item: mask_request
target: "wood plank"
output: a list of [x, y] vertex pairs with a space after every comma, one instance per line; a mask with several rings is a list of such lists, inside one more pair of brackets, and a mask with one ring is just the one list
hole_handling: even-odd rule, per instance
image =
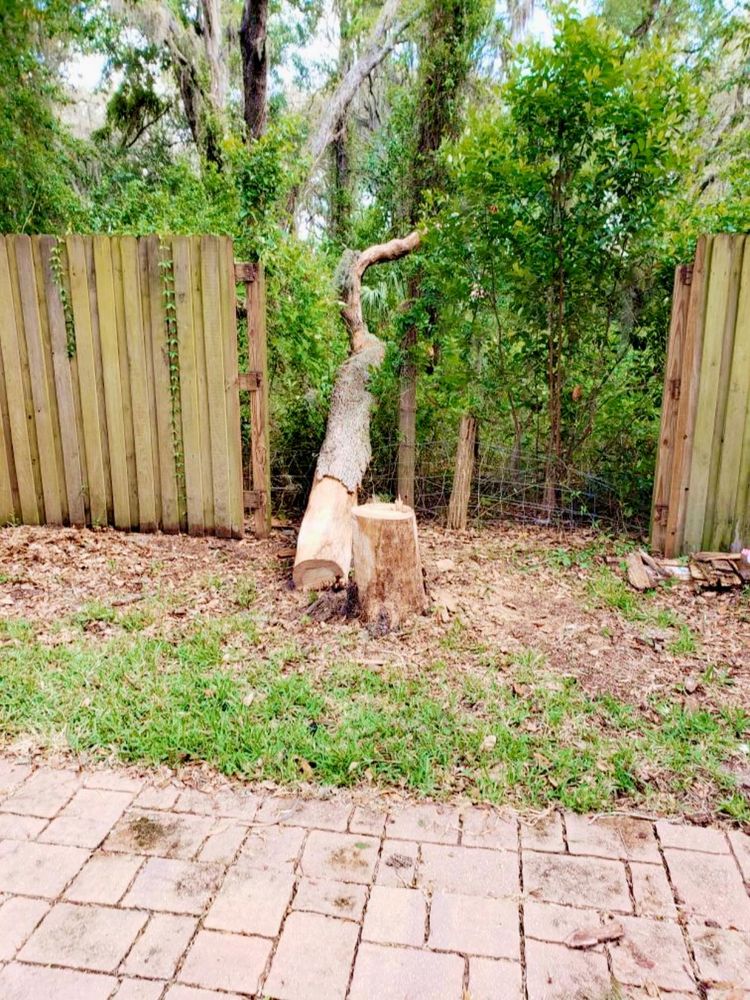
[[201, 268], [201, 237], [191, 237], [191, 273], [193, 304], [193, 319], [196, 359], [199, 411], [199, 421], [203, 502], [204, 506], [204, 525], [206, 534], [213, 534], [215, 526], [214, 503], [214, 493], [212, 479], [211, 441], [208, 394], [208, 379], [206, 358], [202, 301]]
[[167, 332], [164, 285], [160, 255], [159, 237], [149, 236], [142, 241], [146, 248], [148, 270], [151, 350], [155, 396], [158, 460], [161, 500], [162, 531], [173, 533], [180, 530], [179, 492], [175, 452], [180, 450], [182, 437], [179, 416], [179, 399], [176, 400], [174, 414], [171, 394], [172, 390], [170, 378], [170, 351]]
[[191, 248], [189, 238], [180, 236], [172, 239], [175, 306], [179, 355], [181, 415], [188, 525], [189, 534], [201, 535], [205, 533], [201, 444], [199, 421], [200, 417], [198, 387], [191, 270]]
[[156, 397], [151, 328], [152, 322], [150, 298], [151, 293], [148, 269], [148, 249], [146, 239], [140, 238], [137, 242], [141, 299], [141, 314], [144, 332], [145, 361], [149, 408], [148, 412], [151, 431], [153, 472], [157, 526], [161, 529], [162, 521], [161, 486], [159, 463], [158, 429], [156, 417]]
[[0, 312], [0, 347], [3, 357], [3, 368], [8, 408], [8, 420], [18, 487], [21, 518], [25, 524], [41, 524], [43, 512], [39, 506], [32, 458], [31, 423], [27, 416], [27, 407], [24, 391], [24, 380], [20, 347], [21, 333], [18, 324], [11, 279], [8, 245], [12, 238], [0, 236], [0, 301], [6, 305]]
[[63, 524], [61, 497], [61, 485], [58, 479], [57, 458], [47, 371], [42, 339], [42, 333], [31, 239], [28, 235], [18, 235], [14, 240], [23, 326], [28, 360], [31, 392], [32, 396], [44, 509], [44, 520], [46, 524], [59, 525]]
[[120, 360], [112, 260], [112, 250], [118, 251], [113, 240], [106, 236], [94, 236], [93, 247], [97, 301], [99, 308], [99, 331], [102, 361], [104, 394], [107, 423], [113, 503], [113, 520], [116, 527], [123, 530], [130, 529], [132, 522], [130, 506], [130, 491], [122, 389], [120, 378]]
[[210, 441], [210, 465], [213, 500], [214, 530], [219, 537], [232, 537], [232, 527], [229, 470], [229, 454], [223, 340], [225, 335], [220, 295], [220, 250], [218, 237], [205, 235], [200, 240], [200, 259], [204, 341], [206, 364]]
[[737, 285], [733, 290], [735, 302], [732, 316], [734, 334], [727, 379], [725, 406], [718, 449], [718, 467], [715, 475], [711, 511], [710, 548], [727, 551], [734, 541], [743, 541], [740, 531], [741, 515], [740, 504], [745, 485], [740, 475], [744, 440], [748, 433], [747, 418], [748, 401], [750, 397], [750, 241], [742, 236], [735, 236], [733, 241], [741, 264], [737, 277]]
[[242, 538], [244, 531], [243, 474], [242, 439], [238, 367], [238, 344], [235, 271], [232, 239], [225, 237], [220, 240], [220, 295], [222, 315], [224, 362], [230, 489], [231, 532], [233, 537]]
[[674, 439], [675, 444], [664, 547], [665, 556], [672, 557], [682, 553], [690, 481], [691, 457], [702, 355], [702, 338], [705, 307], [709, 282], [709, 271], [714, 238], [703, 236], [698, 240], [693, 268], [681, 374], [681, 390]]
[[[14, 463], [9, 416], [2, 356], [2, 350], [0, 346], [0, 447], [3, 451], [0, 462], [7, 471], [9, 479], [9, 487], [11, 496], [12, 516], [11, 520], [15, 522], [19, 521], [21, 516], [18, 486]], [[4, 239], [0, 235], [0, 240]]]
[[7, 525], [15, 520], [14, 502], [7, 448], [7, 442], [9, 438], [9, 432], [6, 427], [2, 409], [0, 409], [0, 526]]
[[694, 433], [693, 437], [689, 493], [685, 524], [684, 547], [690, 552], [702, 547], [707, 508], [717, 412], [721, 401], [721, 381], [728, 299], [734, 260], [731, 236], [719, 235], [714, 239], [704, 325], [703, 345]]
[[122, 263], [125, 319], [131, 398], [134, 420], [135, 456], [137, 475], [140, 531], [155, 531], [157, 527], [156, 502], [156, 488], [154, 480], [154, 443], [152, 439], [149, 411], [149, 394], [145, 350], [145, 340], [141, 310], [140, 271], [137, 242], [134, 237], [127, 236], [119, 238], [119, 247]]
[[18, 350], [21, 366], [23, 386], [23, 396], [27, 421], [35, 488], [37, 499], [37, 506], [42, 524], [44, 520], [44, 498], [38, 447], [34, 404], [23, 317], [23, 313], [16, 255], [16, 236], [9, 236], [7, 246], [13, 306], [18, 334]]
[[120, 378], [123, 406], [123, 418], [125, 431], [130, 497], [131, 528], [136, 531], [139, 527], [139, 504], [135, 448], [134, 417], [132, 405], [125, 312], [122, 262], [118, 244], [111, 249], [115, 301], [115, 306], [118, 340], [118, 350], [120, 362]]
[[249, 365], [250, 369], [261, 372], [261, 385], [259, 390], [251, 394], [251, 460], [253, 489], [261, 495], [263, 502], [253, 511], [253, 522], [256, 535], [261, 538], [269, 537], [271, 527], [270, 478], [270, 440], [267, 347], [265, 278], [263, 266], [258, 265], [256, 280], [246, 285]]
[[107, 495], [103, 446], [103, 436], [97, 394], [97, 377], [93, 327], [91, 318], [85, 249], [82, 237], [70, 234], [66, 239], [70, 279], [70, 296], [76, 334], [76, 354], [79, 380], [84, 447], [86, 461], [88, 493], [92, 526], [107, 524]]
[[112, 484], [109, 451], [109, 441], [105, 401], [104, 380], [99, 327], [99, 309], [97, 300], [93, 250], [93, 237], [84, 235], [83, 239], [86, 262], [89, 303], [93, 338], [97, 396], [100, 426], [102, 430], [102, 452], [104, 468], [107, 510], [107, 524], [113, 524], [113, 507]]
[[681, 389], [682, 364], [692, 276], [692, 266], [680, 265], [675, 269], [670, 327], [662, 402], [660, 431], [652, 505], [651, 532], [651, 548], [658, 553], [664, 552], [666, 536], [670, 486], [672, 477], [675, 446], [675, 435]]
[[64, 460], [62, 450], [60, 425], [56, 394], [45, 287], [45, 277], [40, 252], [40, 242], [43, 237], [33, 236], [31, 240], [32, 255], [35, 279], [37, 309], [40, 325], [41, 341], [46, 377], [46, 392], [50, 405], [50, 411], [58, 486], [58, 496], [63, 524], [69, 524], [69, 513], [65, 483]]
[[67, 335], [63, 305], [58, 284], [53, 272], [52, 259], [58, 241], [53, 237], [41, 237], [39, 241], [40, 260], [43, 274], [52, 359], [52, 366], [58, 412], [69, 522], [80, 527], [86, 524], [84, 497], [84, 476], [81, 463], [81, 453], [73, 381], [67, 346]]
[[[716, 411], [711, 447], [707, 497], [702, 542], [704, 546], [710, 546], [715, 527], [717, 495], [728, 398], [730, 385], [736, 323], [744, 242], [744, 236], [732, 235], [730, 239], [730, 268], [729, 279], [724, 306], [725, 310], [717, 392]], [[732, 497], [736, 490], [732, 489]]]

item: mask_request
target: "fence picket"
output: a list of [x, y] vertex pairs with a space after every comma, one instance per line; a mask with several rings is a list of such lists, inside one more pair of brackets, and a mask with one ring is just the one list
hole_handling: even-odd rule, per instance
[[91, 520], [94, 525], [103, 525], [107, 523], [107, 497], [102, 437], [97, 388], [97, 375], [92, 323], [90, 309], [85, 249], [82, 236], [67, 236], [66, 243], [68, 255], [71, 292], [71, 306], [74, 318], [76, 334], [76, 349], [83, 429], [84, 448], [86, 456], [88, 494]]
[[202, 458], [201, 468], [204, 511], [204, 531], [211, 535], [214, 531], [215, 521], [213, 500], [211, 443], [208, 392], [208, 379], [202, 301], [201, 242], [199, 237], [190, 237], [192, 267], [191, 271], [192, 287], [193, 319], [199, 415], [199, 445]]
[[203, 236], [200, 241], [203, 326], [210, 440], [210, 468], [212, 479], [214, 530], [221, 537], [230, 537], [232, 533], [230, 503], [229, 460], [223, 341], [225, 335], [220, 298], [219, 273], [219, 238], [212, 236]]
[[239, 388], [238, 342], [236, 302], [236, 292], [233, 245], [231, 239], [225, 237], [220, 239], [220, 294], [223, 334], [224, 368], [229, 460], [231, 533], [233, 537], [242, 537], [244, 525], [241, 418]]
[[68, 356], [66, 323], [60, 291], [53, 270], [52, 259], [57, 243], [56, 238], [43, 236], [39, 242], [39, 252], [44, 284], [56, 400], [58, 411], [68, 517], [71, 524], [81, 526], [87, 522], [84, 499], [84, 478], [81, 463], [77, 415], [70, 361]]
[[44, 507], [44, 519], [47, 524], [62, 525], [61, 491], [58, 476], [57, 457], [45, 355], [43, 346], [41, 321], [37, 294], [35, 270], [30, 236], [22, 235], [14, 238], [22, 321], [24, 330], [35, 424]]
[[[0, 347], [3, 357], [3, 368], [10, 434], [17, 480], [21, 517], [25, 524], [40, 524], [43, 519], [43, 511], [39, 505], [36, 486], [32, 437], [33, 421], [27, 413], [27, 403], [24, 388], [23, 365], [21, 353], [21, 333], [17, 321], [20, 311], [15, 305], [11, 308], [5, 307], [0, 310]], [[14, 303], [9, 252], [10, 237], [0, 237], [0, 302], [7, 304]]]
[[139, 262], [135, 237], [121, 237], [120, 248], [123, 276], [125, 319], [132, 406], [134, 417], [135, 456], [138, 488], [140, 530], [155, 531], [157, 523], [152, 441], [145, 350], [145, 341], [141, 311]]

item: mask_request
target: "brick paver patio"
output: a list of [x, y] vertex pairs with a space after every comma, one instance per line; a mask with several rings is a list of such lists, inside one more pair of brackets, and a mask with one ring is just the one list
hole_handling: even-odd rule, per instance
[[[5, 1000], [235, 1000], [242, 997], [314, 1000], [599, 1000], [613, 997], [724, 1000], [750, 999], [750, 836], [733, 832], [630, 817], [587, 818], [552, 812], [535, 822], [508, 813], [468, 806], [363, 804], [343, 795], [302, 800], [228, 782], [207, 792], [164, 778], [143, 778], [121, 771], [57, 769], [0, 756], [0, 999]], [[618, 929], [619, 939], [575, 949], [567, 941], [574, 932]]]

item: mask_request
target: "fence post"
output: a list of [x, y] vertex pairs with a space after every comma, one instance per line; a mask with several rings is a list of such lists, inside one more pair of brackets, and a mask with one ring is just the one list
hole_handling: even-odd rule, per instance
[[253, 516], [254, 530], [257, 537], [268, 538], [271, 529], [269, 393], [268, 380], [265, 277], [263, 265], [259, 263], [253, 266], [253, 279], [246, 282], [246, 297], [249, 362], [251, 373], [256, 376], [256, 386], [250, 394], [251, 416], [251, 455], [252, 489], [255, 495]]

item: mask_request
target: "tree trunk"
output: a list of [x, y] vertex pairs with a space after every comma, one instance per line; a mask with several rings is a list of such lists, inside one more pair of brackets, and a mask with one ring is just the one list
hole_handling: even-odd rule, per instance
[[221, 0], [202, 0], [201, 8], [204, 48], [210, 72], [210, 93], [212, 101], [217, 109], [224, 113], [226, 106], [228, 83], [228, 68], [222, 42]]
[[347, 578], [351, 563], [351, 521], [349, 512], [356, 500], [356, 493], [371, 456], [370, 433], [370, 416], [372, 397], [368, 389], [369, 372], [381, 364], [385, 355], [385, 344], [367, 331], [362, 312], [361, 283], [365, 271], [373, 264], [399, 259], [414, 250], [420, 243], [420, 232], [414, 231], [409, 236], [371, 247], [361, 253], [345, 252], [339, 267], [342, 317], [349, 333], [350, 355], [339, 370], [334, 387], [325, 438], [318, 457], [312, 490], [299, 535], [293, 576], [296, 587], [314, 590]]
[[375, 503], [355, 507], [352, 512], [354, 573], [361, 616], [364, 621], [376, 625], [379, 630], [387, 631], [397, 626], [407, 618], [425, 610], [426, 600], [417, 535], [416, 518], [412, 509], [401, 504]]
[[244, 102], [244, 117], [249, 141], [260, 138], [265, 131], [267, 118], [268, 57], [267, 38], [267, 25], [269, 0], [245, 0], [240, 30], [240, 46], [242, 57], [242, 67]]
[[[414, 354], [417, 342], [417, 330], [415, 324], [410, 324], [405, 331], [402, 341], [402, 351], [404, 355], [400, 376], [398, 427], [399, 431], [397, 490], [400, 501], [413, 508], [415, 501], [416, 433], [416, 410], [417, 372]], [[419, 281], [413, 278], [409, 281], [409, 294], [412, 301], [419, 293]]]
[[465, 413], [461, 418], [456, 453], [454, 477], [448, 511], [447, 528], [455, 530], [465, 530], [467, 523], [468, 511], [474, 467], [477, 421], [475, 417]]

